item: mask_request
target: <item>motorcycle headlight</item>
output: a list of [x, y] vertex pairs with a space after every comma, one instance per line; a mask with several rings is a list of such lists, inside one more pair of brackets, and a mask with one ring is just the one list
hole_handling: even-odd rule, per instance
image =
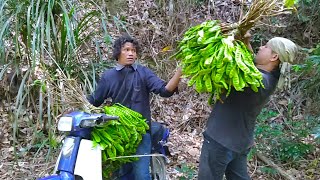
[[72, 129], [72, 122], [73, 118], [71, 117], [62, 117], [59, 119], [58, 126], [58, 130], [61, 131], [71, 131]]

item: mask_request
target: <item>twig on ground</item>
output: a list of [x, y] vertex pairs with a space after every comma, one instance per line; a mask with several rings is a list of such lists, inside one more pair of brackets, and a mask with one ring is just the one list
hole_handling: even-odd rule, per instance
[[254, 168], [254, 169], [250, 176], [252, 178], [255, 173], [257, 169], [257, 158], [253, 158], [255, 159]]
[[289, 180], [295, 180], [295, 178], [293, 177], [284, 170], [277, 165], [272, 161], [260, 153], [258, 151], [256, 154], [258, 158], [264, 162], [278, 171], [278, 173], [286, 179]]

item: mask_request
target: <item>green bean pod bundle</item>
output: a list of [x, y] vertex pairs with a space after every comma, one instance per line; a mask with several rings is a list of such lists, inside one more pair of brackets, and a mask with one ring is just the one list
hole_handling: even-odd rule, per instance
[[141, 141], [143, 136], [149, 128], [145, 118], [141, 114], [130, 109], [118, 103], [111, 106], [105, 106], [104, 109], [105, 113], [109, 115], [118, 116], [120, 120], [113, 120], [109, 121], [100, 127], [95, 127], [92, 131], [91, 136], [92, 134], [93, 145], [97, 147], [98, 143], [102, 150], [103, 175], [107, 180], [113, 172], [121, 167], [124, 163], [133, 162], [139, 159], [135, 157], [125, 158], [116, 158], [122, 156], [130, 156], [135, 155], [137, 148]]
[[258, 92], [259, 87], [264, 87], [262, 80], [262, 75], [255, 66], [253, 60], [253, 56], [246, 46], [242, 41], [235, 40], [233, 35], [226, 35], [222, 34], [219, 21], [214, 20], [204, 22], [201, 24], [191, 27], [184, 35], [178, 46], [179, 50], [174, 56], [177, 59], [181, 60], [182, 70], [183, 75], [189, 78], [188, 86], [194, 86], [196, 91], [199, 93], [211, 93], [212, 95], [208, 102], [211, 103], [214, 97], [214, 101], [219, 100], [222, 94], [229, 95], [232, 89], [243, 92], [246, 87], [250, 87], [254, 92]]

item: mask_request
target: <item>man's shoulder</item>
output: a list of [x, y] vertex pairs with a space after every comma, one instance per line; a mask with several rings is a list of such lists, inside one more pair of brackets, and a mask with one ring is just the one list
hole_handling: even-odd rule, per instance
[[262, 71], [260, 70], [261, 73], [263, 78], [263, 82], [265, 86], [266, 89], [270, 89], [269, 88], [273, 89], [274, 85], [275, 87], [277, 83], [279, 78], [275, 75], [277, 73], [275, 72], [270, 72]]
[[137, 68], [137, 69], [141, 70], [150, 69], [145, 66], [141, 64], [136, 64]]
[[142, 72], [146, 74], [152, 73], [153, 71], [149, 68], [143, 65], [139, 64], [137, 64], [137, 70], [140, 72]]
[[111, 76], [115, 75], [117, 71], [115, 67], [111, 67], [113, 68], [106, 69], [102, 74], [102, 77], [106, 78]]

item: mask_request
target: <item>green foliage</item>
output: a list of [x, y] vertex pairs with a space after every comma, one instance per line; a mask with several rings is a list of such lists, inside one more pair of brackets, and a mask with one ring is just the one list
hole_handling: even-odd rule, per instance
[[272, 175], [276, 175], [277, 174], [277, 170], [273, 168], [267, 167], [262, 167], [260, 168], [261, 172]]
[[251, 43], [252, 47], [254, 51], [254, 52], [258, 52], [259, 48], [260, 47], [262, 42], [267, 42], [269, 40], [267, 36], [266, 38], [266, 35], [262, 34], [262, 33], [258, 31], [256, 32], [253, 34], [252, 33]]
[[320, 24], [320, 13], [318, 9], [319, 9], [320, 0], [296, 0], [295, 6], [297, 9], [297, 11], [294, 16], [290, 16], [290, 18], [286, 21], [287, 27], [294, 27], [292, 28], [288, 28], [284, 33], [286, 34], [291, 33], [291, 38], [292, 38], [301, 46], [306, 47], [310, 47], [314, 46], [319, 42], [320, 36], [320, 28], [319, 26], [315, 26], [315, 24]]
[[[105, 25], [107, 17], [99, 10], [90, 9], [86, 12], [82, 12], [85, 6], [78, 2], [55, 0], [36, 0], [28, 1], [24, 0], [12, 1], [6, 1], [0, 0], [0, 50], [0, 60], [2, 64], [6, 64], [11, 63], [15, 65], [15, 69], [19, 70], [23, 66], [27, 66], [32, 72], [39, 63], [45, 66], [53, 77], [56, 73], [56, 69], [60, 69], [69, 76], [75, 77], [84, 80], [86, 75], [82, 72], [91, 72], [94, 66], [87, 65], [96, 61], [91, 59], [88, 62], [84, 63], [80, 56], [82, 52], [79, 47], [86, 46], [87, 41], [91, 40], [100, 31], [92, 29], [92, 27], [101, 23]], [[106, 43], [111, 43], [109, 35], [106, 28], [103, 28], [105, 39], [109, 41]], [[96, 44], [98, 50], [100, 44]]]
[[308, 178], [306, 179], [315, 179], [315, 175], [316, 177], [318, 172], [316, 169], [319, 167], [320, 164], [320, 162], [319, 158], [315, 158], [312, 162], [311, 160], [311, 163], [308, 164], [308, 168], [306, 172]]
[[[308, 48], [316, 46], [318, 44], [320, 37], [320, 26], [315, 26], [316, 24], [320, 24], [320, 13], [319, 8], [320, 0], [294, 0], [294, 7], [295, 11], [290, 15], [279, 18], [279, 16], [271, 17], [263, 21], [270, 25], [270, 27], [266, 26], [255, 27], [251, 33], [252, 35], [252, 46], [256, 53], [260, 46], [265, 44], [271, 38], [276, 36], [289, 38], [302, 47], [308, 47]], [[292, 2], [288, 3], [291, 5], [293, 0], [288, 0]], [[272, 26], [276, 26], [277, 27], [269, 28]]]
[[296, 0], [284, 0], [284, 6], [287, 7], [292, 7], [294, 5], [295, 1]]
[[316, 126], [313, 130], [313, 134], [316, 140], [317, 144], [320, 144], [320, 118], [318, 118], [317, 121], [317, 128]]
[[307, 58], [305, 63], [302, 67], [305, 72], [303, 73], [311, 73], [313, 70], [315, 73], [319, 73], [318, 68], [320, 64], [320, 43], [314, 48], [309, 49], [309, 56]]
[[[49, 135], [49, 137], [47, 137], [47, 135], [42, 132], [44, 131], [36, 131], [34, 134], [32, 141], [33, 142], [24, 147], [19, 148], [19, 149], [17, 152], [17, 156], [19, 157], [23, 157], [29, 152], [35, 152], [34, 158], [35, 157], [36, 157], [41, 150], [42, 149], [56, 149], [60, 144], [55, 137], [56, 136]], [[47, 158], [51, 155], [48, 151]]]
[[309, 111], [315, 114], [319, 114], [318, 105], [320, 105], [320, 74], [320, 43], [314, 48], [308, 49], [309, 55], [303, 64], [295, 65], [293, 66], [293, 70], [299, 74], [300, 76], [300, 80], [298, 81], [298, 85], [300, 88], [305, 90], [304, 93], [305, 97], [307, 97], [313, 100], [311, 106], [307, 107]]
[[266, 109], [262, 109], [261, 113], [259, 114], [257, 118], [259, 122], [262, 122], [267, 120], [278, 115], [278, 112], [271, 110]]
[[313, 23], [319, 22], [320, 18], [319, 20], [320, 15], [318, 11], [316, 10], [319, 8], [315, 6], [319, 6], [319, 0], [297, 0], [298, 2], [296, 3], [298, 7], [298, 19], [303, 22], [312, 21], [316, 21]]
[[194, 178], [197, 173], [197, 170], [196, 172], [195, 167], [187, 165], [188, 164], [183, 163], [182, 162], [181, 167], [177, 167], [176, 170], [180, 172], [181, 174], [182, 172], [182, 176], [179, 177], [179, 180], [189, 180]]
[[298, 121], [290, 120], [281, 123], [273, 122], [269, 122], [271, 118], [278, 116], [277, 112], [270, 110], [264, 109], [258, 117], [258, 121], [256, 130], [255, 135], [259, 143], [257, 145], [257, 149], [261, 151], [265, 151], [266, 149], [270, 149], [270, 153], [277, 159], [282, 162], [293, 162], [303, 158], [314, 150], [314, 143], [306, 142], [305, 139], [309, 137], [313, 133], [312, 129], [317, 126], [318, 122], [314, 117], [306, 117], [306, 119]]
[[[98, 63], [102, 59], [102, 55], [86, 57], [86, 62], [83, 59], [84, 50], [88, 50], [88, 41], [102, 33], [102, 39], [109, 40], [105, 43], [111, 43], [109, 34], [105, 26], [109, 17], [92, 1], [85, 2], [57, 0], [0, 0], [0, 64], [5, 66], [0, 71], [0, 80], [4, 79], [7, 70], [10, 69], [22, 83], [18, 85], [18, 91], [15, 97], [15, 108], [12, 123], [13, 129], [14, 147], [19, 133], [19, 124], [27, 107], [35, 116], [29, 120], [36, 131], [41, 129], [48, 136], [48, 140], [43, 142], [49, 143], [51, 147], [56, 147], [57, 143], [53, 135], [55, 128], [53, 118], [63, 111], [63, 105], [57, 103], [57, 99], [61, 99], [60, 95], [56, 94], [51, 94], [50, 87], [47, 83], [45, 76], [49, 76], [53, 79], [58, 80], [61, 78], [57, 72], [58, 69], [69, 77], [76, 79], [82, 84], [83, 89], [90, 92], [93, 91], [99, 71], [97, 71]], [[102, 28], [91, 28], [101, 24]], [[97, 49], [99, 49], [100, 43], [96, 43]], [[106, 62], [101, 67], [107, 67]], [[23, 72], [21, 69], [27, 69]]]
[[314, 133], [315, 131], [314, 135], [315, 133], [315, 138], [316, 138], [319, 144], [320, 144], [320, 126], [316, 128], [315, 129]]
[[46, 85], [43, 81], [39, 80], [37, 80], [33, 81], [33, 83], [31, 85], [31, 86], [41, 88], [42, 93], [46, 93]]
[[298, 160], [302, 158], [306, 155], [312, 152], [314, 148], [314, 146], [310, 144], [305, 144], [301, 142], [293, 142], [286, 140], [280, 145], [277, 154], [282, 162], [294, 161]]
[[253, 159], [254, 155], [256, 154], [257, 150], [255, 147], [253, 147], [248, 154], [247, 159], [248, 161]]

